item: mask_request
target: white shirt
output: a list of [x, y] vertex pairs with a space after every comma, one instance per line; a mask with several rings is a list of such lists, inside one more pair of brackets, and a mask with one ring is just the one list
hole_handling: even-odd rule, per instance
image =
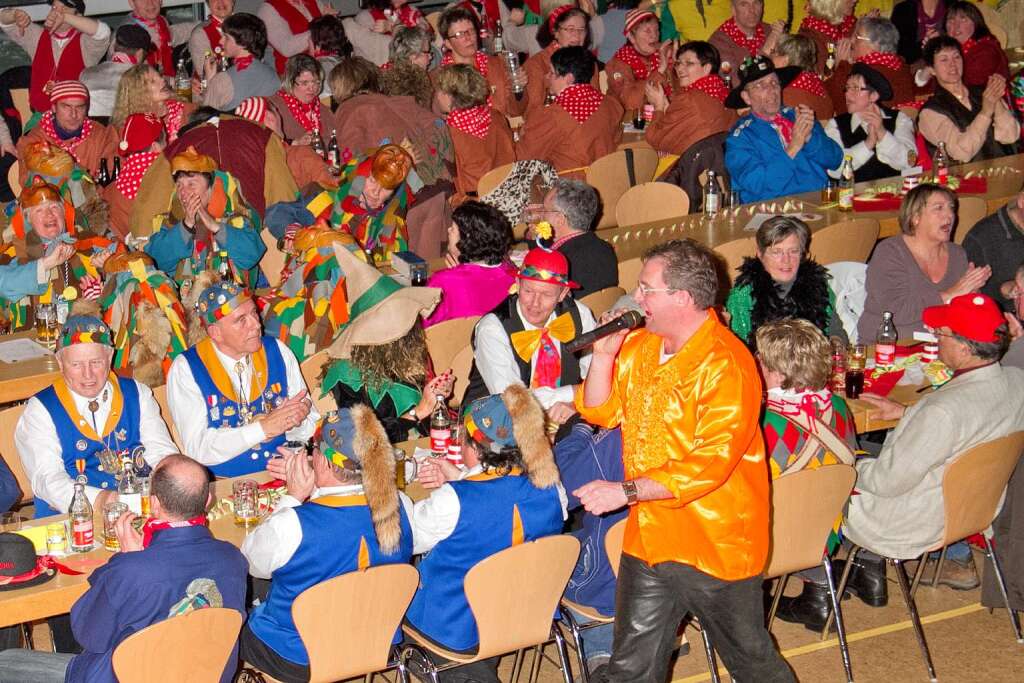
[[[294, 509], [303, 504], [295, 498], [286, 494], [279, 501], [273, 514], [247, 535], [242, 544], [241, 551], [249, 562], [249, 572], [253, 577], [267, 579], [271, 578], [273, 572], [287, 564], [299, 547], [303, 537], [301, 525]], [[310, 502], [327, 495], [345, 496], [363, 494], [362, 484], [351, 485], [326, 487], [314, 490]], [[399, 499], [411, 520], [413, 504], [404, 493], [399, 492]]]
[[[897, 112], [895, 128], [893, 134], [884, 129], [884, 136], [876, 142], [874, 150], [869, 149], [863, 140], [849, 148], [845, 148], [835, 119], [829, 119], [824, 126], [825, 133], [843, 149], [844, 153], [851, 156], [854, 170], [858, 169], [877, 155], [879, 161], [899, 171], [910, 168], [908, 153], [917, 151], [914, 122], [906, 115], [901, 112]], [[867, 127], [856, 112], [851, 117], [851, 130], [863, 128], [867, 134]], [[840, 178], [842, 166], [836, 169], [827, 171], [830, 177]], [[882, 119], [890, 118], [883, 110]]]
[[[461, 508], [458, 496], [453, 487], [447, 483], [432, 492], [429, 497], [416, 503], [410, 515], [410, 521], [413, 529], [414, 555], [428, 552], [454, 532], [460, 516]], [[567, 519], [567, 511], [568, 501], [566, 493], [561, 483], [556, 483], [561, 507], [563, 521]], [[481, 473], [484, 469], [479, 464], [463, 473], [462, 479]]]
[[[512, 384], [523, 384], [510, 340], [497, 316], [491, 313], [482, 317], [475, 327], [474, 356], [477, 368], [490, 394], [499, 394]], [[530, 389], [545, 410], [557, 402], [573, 402], [574, 386], [562, 386], [555, 388], [543, 387]], [[584, 305], [574, 301], [580, 315], [582, 333], [591, 331], [597, 326], [592, 312]], [[591, 361], [591, 354], [587, 353], [579, 361], [581, 378], [585, 378]], [[516, 309], [526, 331], [538, 328], [524, 319], [517, 300]], [[560, 342], [552, 338], [557, 353], [561, 353]], [[531, 360], [531, 370], [537, 361], [538, 348]], [[547, 325], [556, 317], [554, 311], [548, 319]]]
[[[28, 401], [15, 429], [14, 440], [34, 494], [58, 511], [65, 511], [69, 508], [74, 491], [74, 481], [67, 473], [62, 455], [62, 450], [54, 422], [40, 400], [34, 396]], [[150, 388], [135, 381], [139, 395], [140, 422], [139, 427], [140, 440], [145, 449], [145, 461], [154, 467], [164, 456], [179, 452], [170, 436]], [[109, 380], [96, 399], [89, 399], [69, 390], [79, 415], [92, 427], [92, 414], [88, 409], [89, 400], [96, 400], [99, 405], [96, 416], [97, 433], [102, 430], [110, 411], [113, 393]], [[90, 502], [94, 501], [103, 488], [86, 486], [85, 490]], [[113, 433], [108, 436], [112, 448], [117, 449]]]
[[[196, 383], [185, 355], [181, 353], [172, 363], [167, 379], [167, 398], [172, 418], [182, 442], [186, 454], [204, 465], [219, 465], [266, 441], [266, 437], [261, 424], [255, 422], [237, 427], [210, 428], [207, 424], [207, 400]], [[295, 356], [283, 343], [275, 339], [285, 366], [289, 398], [307, 388]], [[320, 415], [315, 407], [311, 407], [309, 415], [299, 426], [285, 433], [288, 440], [307, 441], [313, 434]], [[222, 353], [214, 343], [212, 347], [238, 393], [238, 375], [235, 371], [235, 360]], [[252, 381], [252, 362], [245, 363], [241, 378], [246, 396]], [[275, 453], [266, 450], [265, 458], [275, 457]]]

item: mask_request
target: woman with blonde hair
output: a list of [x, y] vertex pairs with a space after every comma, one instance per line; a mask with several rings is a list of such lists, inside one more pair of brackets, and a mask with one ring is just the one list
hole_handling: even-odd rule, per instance
[[834, 55], [840, 41], [852, 38], [857, 23], [854, 14], [857, 0], [807, 0], [806, 6], [807, 14], [801, 23], [799, 33], [813, 39], [817, 49], [817, 57], [814, 71], [820, 74], [824, 72], [830, 44]]
[[122, 136], [124, 123], [131, 114], [150, 114], [160, 118], [164, 125], [168, 143], [175, 141], [181, 127], [187, 123], [188, 117], [195, 108], [194, 104], [182, 101], [175, 96], [164, 78], [150, 64], [140, 64], [132, 67], [123, 74], [118, 84], [110, 125], [118, 131], [118, 135]]
[[835, 111], [833, 102], [825, 87], [821, 77], [816, 71], [817, 49], [814, 40], [803, 34], [783, 35], [778, 42], [772, 56], [773, 63], [777, 69], [787, 69], [795, 75], [783, 90], [783, 106], [796, 107], [802, 104], [814, 110], [816, 120], [823, 121], [833, 118]]

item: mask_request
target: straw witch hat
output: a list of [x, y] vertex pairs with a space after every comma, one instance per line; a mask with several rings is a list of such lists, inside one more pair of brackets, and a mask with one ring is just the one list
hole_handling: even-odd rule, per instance
[[436, 288], [418, 287], [405, 287], [393, 279], [384, 275], [373, 266], [362, 261], [342, 245], [335, 243], [334, 247], [338, 265], [345, 275], [350, 320], [340, 327], [340, 331], [327, 349], [328, 355], [334, 358], [350, 359], [352, 346], [385, 344], [402, 338], [417, 323], [417, 317], [429, 315], [440, 300], [441, 290]]

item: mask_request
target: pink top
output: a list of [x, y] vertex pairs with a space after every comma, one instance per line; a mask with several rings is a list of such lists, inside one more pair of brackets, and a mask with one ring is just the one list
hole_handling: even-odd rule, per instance
[[510, 287], [514, 283], [517, 271], [511, 263], [505, 262], [499, 265], [491, 266], [474, 263], [462, 264], [436, 272], [428, 279], [427, 286], [440, 288], [443, 292], [441, 300], [437, 307], [429, 317], [425, 319], [424, 326], [428, 327], [450, 319], [487, 314], [508, 296]]

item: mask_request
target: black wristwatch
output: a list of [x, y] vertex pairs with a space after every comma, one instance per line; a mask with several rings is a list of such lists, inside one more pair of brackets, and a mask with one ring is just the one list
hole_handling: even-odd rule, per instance
[[638, 490], [635, 481], [631, 480], [622, 481], [622, 487], [627, 499], [627, 505], [632, 506], [638, 503]]

